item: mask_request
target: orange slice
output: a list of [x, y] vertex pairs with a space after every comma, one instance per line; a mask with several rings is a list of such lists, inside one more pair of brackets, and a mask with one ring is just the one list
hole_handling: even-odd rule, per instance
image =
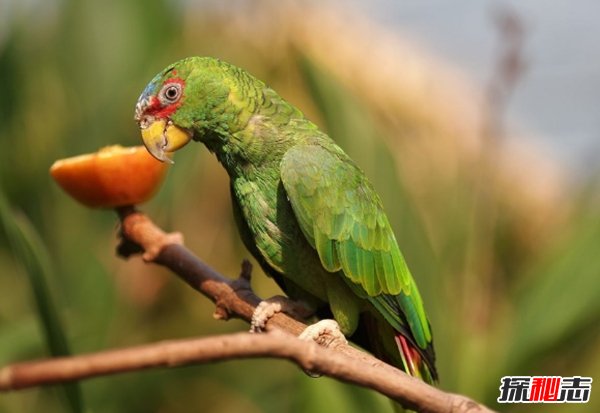
[[83, 204], [90, 207], [105, 208], [139, 204], [151, 198], [160, 185], [169, 164], [158, 161], [151, 156], [143, 146], [136, 146], [127, 148], [116, 145], [103, 148], [94, 153], [58, 160], [51, 166], [50, 173], [57, 183], [70, 195]]

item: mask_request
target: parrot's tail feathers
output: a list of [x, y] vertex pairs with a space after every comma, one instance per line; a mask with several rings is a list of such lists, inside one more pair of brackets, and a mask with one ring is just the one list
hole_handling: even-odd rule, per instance
[[414, 356], [415, 354], [411, 350], [406, 339], [400, 333], [394, 337], [398, 346], [404, 369], [406, 373], [412, 376], [416, 376], [415, 373], [416, 373]]
[[412, 376], [420, 379], [428, 383], [433, 384], [437, 382], [437, 372], [431, 369], [429, 365], [418, 350], [411, 341], [407, 340], [405, 336], [398, 332], [395, 336], [395, 340], [400, 354], [405, 372]]

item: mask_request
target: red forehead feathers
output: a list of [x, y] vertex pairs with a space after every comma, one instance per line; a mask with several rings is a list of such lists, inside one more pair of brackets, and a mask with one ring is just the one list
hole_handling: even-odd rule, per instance
[[[182, 87], [182, 89], [185, 85], [185, 81], [181, 78], [177, 77], [172, 77], [170, 78], [165, 80], [163, 84], [164, 85], [175, 83], [180, 84]], [[176, 75], [176, 73], [171, 73], [174, 75]]]
[[[182, 104], [183, 100], [183, 94], [180, 99], [176, 102], [163, 107], [157, 96], [151, 96], [149, 104], [145, 112], [157, 118], [164, 118], [169, 116], [176, 111], [178, 107]], [[178, 77], [173, 77], [164, 81], [163, 86], [162, 91], [165, 85], [174, 84], [179, 84], [183, 92], [185, 85], [185, 81]], [[175, 70], [171, 74], [176, 75]]]

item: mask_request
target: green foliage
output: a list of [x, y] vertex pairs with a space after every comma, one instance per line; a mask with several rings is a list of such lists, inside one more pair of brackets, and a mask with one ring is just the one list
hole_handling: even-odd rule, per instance
[[[596, 185], [586, 189], [573, 186], [565, 212], [549, 216], [544, 233], [528, 233], [536, 209], [518, 215], [507, 205], [520, 194], [484, 186], [490, 197], [481, 203], [481, 185], [473, 184], [482, 169], [460, 164], [455, 179], [422, 180], [428, 187], [413, 185], [417, 177], [404, 167], [416, 161], [427, 164], [427, 151], [404, 151], [407, 145], [430, 138], [431, 125], [410, 121], [408, 113], [398, 112], [395, 125], [385, 120], [369, 102], [303, 53], [301, 39], [283, 52], [270, 44], [278, 35], [266, 36], [269, 46], [261, 52], [255, 37], [235, 31], [235, 20], [246, 18], [247, 10], [229, 10], [221, 20], [212, 8], [187, 9], [170, 1], [34, 2], [38, 7], [12, 0], [0, 38], [0, 188], [8, 200], [1, 203], [3, 229], [0, 233], [0, 362], [4, 363], [47, 356], [46, 340], [64, 354], [65, 335], [73, 352], [78, 353], [173, 338], [245, 330], [242, 322], [216, 322], [212, 317], [214, 306], [160, 268], [143, 265], [138, 258], [123, 262], [114, 256], [116, 216], [111, 212], [86, 210], [63, 194], [48, 176], [48, 168], [55, 159], [92, 151], [109, 144], [139, 145], [139, 131], [132, 120], [135, 101], [145, 84], [161, 67], [188, 55], [212, 55], [246, 68], [316, 120], [364, 170], [378, 192], [430, 316], [437, 353], [441, 387], [469, 395], [505, 412], [525, 409], [495, 404], [500, 377], [504, 374], [597, 375], [600, 370], [600, 300], [598, 246], [600, 242], [600, 215]], [[86, 412], [175, 412], [204, 411], [291, 412], [362, 411], [391, 411], [391, 406], [378, 394], [326, 379], [310, 379], [289, 363], [267, 360], [249, 360], [169, 370], [145, 371], [80, 383]], [[179, 153], [162, 189], [153, 201], [142, 207], [164, 228], [184, 231], [187, 245], [219, 272], [236, 275], [242, 258], [247, 257], [231, 218], [227, 177], [211, 155], [198, 144]], [[65, 412], [64, 400], [45, 390], [10, 393], [0, 397], [0, 412]], [[257, 270], [252, 283], [258, 294], [266, 298], [279, 290]], [[445, 165], [436, 165], [424, 173], [446, 177]], [[600, 410], [599, 398], [593, 397], [585, 411]], [[569, 413], [581, 406], [555, 406], [550, 410]], [[378, 75], [377, 64], [364, 64], [372, 77]], [[524, 232], [534, 247], [523, 247]], [[415, 187], [428, 193], [429, 199], [415, 192]]]
[[[26, 218], [12, 213], [3, 195], [0, 191], [0, 219], [13, 253], [16, 258], [25, 269], [31, 289], [38, 318], [41, 324], [49, 354], [54, 357], [67, 356], [71, 354], [60, 318], [50, 295], [46, 280], [51, 278], [51, 264], [48, 253], [35, 230]], [[83, 412], [80, 390], [78, 384], [67, 384], [61, 386], [69, 410], [74, 413]]]

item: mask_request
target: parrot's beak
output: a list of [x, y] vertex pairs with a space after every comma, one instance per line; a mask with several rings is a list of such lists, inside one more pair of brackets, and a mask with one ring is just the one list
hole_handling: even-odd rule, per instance
[[141, 132], [143, 141], [146, 148], [152, 156], [161, 161], [165, 162], [173, 163], [168, 154], [174, 152], [187, 144], [191, 140], [192, 136], [191, 131], [177, 127], [170, 121], [163, 119], [157, 119], [148, 124], [141, 126]]

